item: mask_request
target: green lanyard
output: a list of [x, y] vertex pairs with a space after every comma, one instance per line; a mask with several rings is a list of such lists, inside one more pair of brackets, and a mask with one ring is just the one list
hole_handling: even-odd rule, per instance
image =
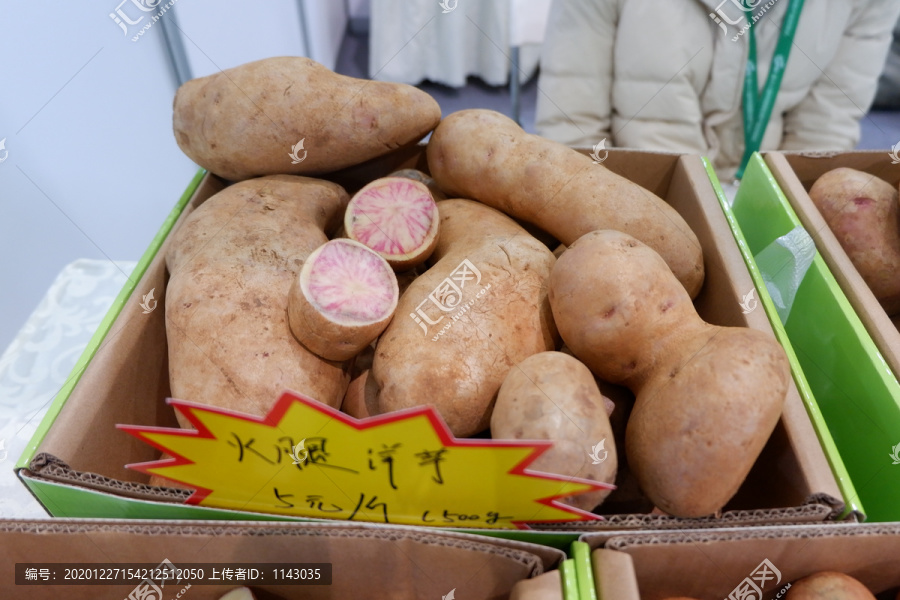
[[[765, 130], [770, 119], [792, 47], [804, 0], [789, 0], [788, 6], [779, 38], [765, 85], [760, 96], [758, 77], [756, 41], [753, 24], [749, 30], [749, 52], [743, 92], [743, 113], [745, 144], [745, 151], [735, 178], [740, 180], [753, 153], [760, 149]], [[749, 10], [746, 16], [748, 23], [752, 23], [752, 15]]]

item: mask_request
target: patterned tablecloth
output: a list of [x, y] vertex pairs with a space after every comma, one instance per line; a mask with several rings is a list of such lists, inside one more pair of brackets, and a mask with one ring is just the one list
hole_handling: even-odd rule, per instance
[[77, 360], [133, 269], [136, 263], [80, 259], [66, 266], [57, 277], [36, 309], [0, 358], [0, 518], [48, 518], [47, 514], [15, 475], [13, 467], [41, 421], [47, 409], [69, 375]]

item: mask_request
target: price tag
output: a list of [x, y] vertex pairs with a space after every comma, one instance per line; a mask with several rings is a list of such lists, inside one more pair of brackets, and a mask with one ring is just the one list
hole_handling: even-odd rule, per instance
[[422, 407], [359, 420], [303, 396], [285, 392], [265, 419], [170, 398], [169, 402], [193, 424], [194, 430], [122, 425], [116, 426], [170, 455], [174, 458], [126, 466], [146, 473], [162, 476], [196, 489], [187, 504], [303, 517], [449, 527], [526, 528], [529, 522], [565, 522], [598, 519], [596, 515], [558, 503], [561, 498], [613, 486], [592, 481], [531, 471], [527, 466], [553, 444], [545, 441], [517, 442], [454, 438], [433, 407]]

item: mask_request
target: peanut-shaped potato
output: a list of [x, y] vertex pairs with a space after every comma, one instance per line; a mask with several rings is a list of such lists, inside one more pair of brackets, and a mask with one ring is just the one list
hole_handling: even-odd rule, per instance
[[558, 260], [551, 276], [550, 300], [556, 324], [567, 347], [601, 379], [630, 387], [637, 399], [626, 429], [626, 457], [645, 494], [661, 510], [679, 517], [698, 517], [713, 514], [724, 506], [743, 482], [779, 419], [790, 378], [789, 364], [781, 346], [770, 336], [756, 330], [713, 326], [700, 320], [687, 293], [656, 252], [627, 234], [600, 230], [585, 235], [569, 247]]

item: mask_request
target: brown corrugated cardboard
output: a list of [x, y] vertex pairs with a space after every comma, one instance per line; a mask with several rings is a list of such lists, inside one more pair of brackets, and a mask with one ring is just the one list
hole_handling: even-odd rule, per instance
[[779, 153], [775, 152], [765, 154], [766, 162], [805, 228], [813, 238], [817, 248], [870, 335], [894, 373], [900, 377], [900, 315], [892, 322], [858, 272], [808, 195], [808, 191], [819, 177], [828, 171], [841, 167], [847, 167], [870, 173], [897, 187], [900, 182], [900, 170], [893, 164], [887, 151], [872, 151], [828, 154]]
[[[166, 357], [164, 295], [166, 280], [165, 243], [122, 311], [107, 338], [75, 388], [28, 468], [19, 472], [22, 477], [103, 491], [114, 497], [182, 503], [186, 495], [182, 491], [148, 486], [144, 474], [123, 468], [125, 464], [157, 459], [156, 450], [113, 427], [118, 423], [176, 427], [173, 410], [163, 402], [169, 393]], [[652, 508], [640, 493], [621, 456], [619, 488], [600, 509], [608, 520], [569, 528], [570, 532], [594, 529], [647, 529], [725, 526], [774, 522], [820, 521], [838, 516], [842, 506], [838, 489], [796, 388], [792, 384], [786, 401], [784, 415], [744, 485], [720, 516], [704, 519], [684, 519], [648, 514]], [[604, 166], [641, 184], [674, 206], [697, 234], [705, 253], [706, 283], [696, 302], [700, 316], [717, 325], [749, 327], [772, 333], [763, 310], [744, 314], [738, 302], [754, 286], [719, 206], [699, 157], [631, 151], [611, 151]], [[422, 166], [422, 151], [391, 158], [390, 164], [371, 163], [339, 178], [351, 189], [376, 174], [386, 174], [399, 167]], [[206, 177], [176, 224], [176, 228], [193, 209], [225, 185], [213, 176]], [[143, 315], [139, 298], [154, 288], [160, 309]], [[622, 419], [630, 408], [630, 393], [610, 392], [621, 399], [618, 418]], [[132, 506], [112, 515], [152, 516], [135, 514]], [[55, 514], [79, 516], [56, 507], [47, 507]], [[616, 442], [622, 447], [622, 432]]]
[[559, 570], [554, 570], [534, 578], [522, 580], [515, 584], [510, 595], [510, 600], [563, 600], [563, 592], [561, 579]]
[[[729, 599], [732, 592], [763, 565], [769, 574], [755, 577], [755, 584], [765, 578], [763, 600], [773, 600], [788, 584], [813, 573], [829, 570], [842, 572], [858, 579], [875, 594], [897, 589], [900, 584], [900, 524], [833, 524], [825, 526], [812, 525], [680, 532], [639, 533], [608, 537], [597, 560], [617, 562], [616, 553], [627, 554], [633, 563], [634, 572], [607, 570], [604, 577], [595, 577], [600, 598], [614, 590], [616, 600], [662, 600], [672, 597], [684, 596], [705, 600]], [[587, 535], [582, 539], [594, 547], [603, 542], [601, 536]], [[627, 585], [636, 585], [640, 592], [624, 592]]]
[[[43, 585], [31, 586], [15, 585], [15, 563], [149, 563], [156, 566], [166, 559], [181, 569], [192, 563], [280, 563], [332, 563], [332, 584], [327, 586], [291, 586], [234, 581], [211, 585], [192, 585], [182, 597], [193, 600], [214, 599], [238, 585], [249, 585], [259, 598], [303, 599], [439, 599], [455, 589], [456, 598], [506, 599], [515, 583], [553, 568], [566, 557], [561, 551], [526, 543], [420, 528], [337, 523], [293, 525], [229, 522], [52, 520], [48, 521], [0, 521], [0, 598], [65, 599], [126, 598], [135, 585]], [[165, 585], [163, 600], [172, 600], [184, 585]], [[64, 577], [63, 571], [56, 572], [57, 581]]]

